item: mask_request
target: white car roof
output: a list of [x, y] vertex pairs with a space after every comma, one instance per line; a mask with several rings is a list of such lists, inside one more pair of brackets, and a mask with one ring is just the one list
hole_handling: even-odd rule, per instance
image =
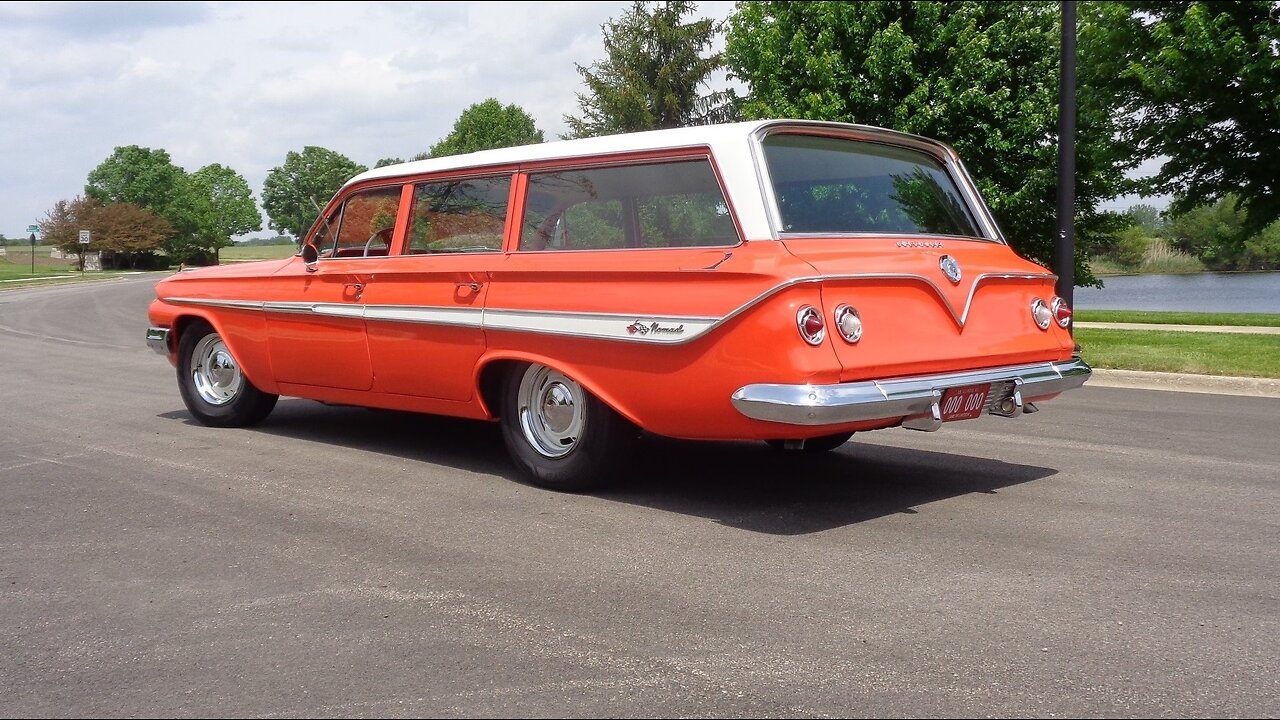
[[777, 236], [776, 222], [772, 221], [763, 198], [763, 180], [756, 156], [756, 135], [765, 128], [784, 127], [789, 129], [838, 132], [866, 140], [909, 146], [960, 162], [951, 148], [935, 140], [873, 126], [806, 120], [774, 119], [658, 130], [533, 144], [402, 163], [369, 170], [350, 179], [343, 187], [370, 181], [391, 180], [417, 175], [462, 170], [482, 170], [486, 167], [501, 166], [541, 161], [596, 157], [645, 151], [673, 150], [694, 147], [708, 147], [721, 173], [727, 200], [732, 204], [746, 238], [762, 239]]
[[733, 123], [675, 128], [542, 143], [495, 149], [389, 165], [364, 172], [348, 181], [348, 185], [372, 180], [419, 174], [548, 160], [703, 146], [709, 146], [719, 161], [723, 153], [719, 150], [737, 151], [761, 128], [772, 125], [780, 125], [851, 130], [856, 130], [888, 140], [924, 142], [933, 145], [940, 144], [928, 139], [879, 127], [842, 123], [799, 120], [758, 120]]

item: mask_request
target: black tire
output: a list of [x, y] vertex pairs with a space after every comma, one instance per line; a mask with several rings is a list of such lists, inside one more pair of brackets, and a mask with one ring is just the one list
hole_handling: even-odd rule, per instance
[[501, 404], [501, 426], [505, 444], [515, 464], [532, 483], [553, 490], [575, 492], [599, 488], [609, 483], [630, 453], [637, 431], [635, 427], [568, 377], [550, 368], [536, 364], [514, 366], [504, 380]]
[[179, 341], [177, 372], [179, 389], [184, 403], [193, 416], [203, 424], [216, 427], [244, 427], [258, 424], [272, 411], [278, 399], [277, 395], [262, 392], [252, 384], [240, 369], [238, 362], [213, 328], [201, 320], [186, 328]]
[[[804, 440], [802, 445], [799, 449], [805, 452], [818, 453], [834, 450], [844, 445], [852, 436], [854, 432], [845, 432], [811, 438]], [[786, 440], [766, 440], [768, 444], [775, 449], [786, 450]]]

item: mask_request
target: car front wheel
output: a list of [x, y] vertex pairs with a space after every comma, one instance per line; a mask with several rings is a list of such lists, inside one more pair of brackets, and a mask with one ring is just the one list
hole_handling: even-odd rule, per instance
[[503, 392], [501, 423], [505, 443], [514, 461], [533, 483], [551, 489], [565, 491], [581, 491], [600, 487], [610, 480], [628, 454], [637, 429], [565, 374], [545, 366], [534, 364], [514, 368], [507, 376]]
[[177, 368], [178, 384], [185, 405], [196, 419], [206, 425], [220, 427], [242, 427], [256, 424], [265, 418], [275, 406], [279, 396], [263, 392], [253, 385], [243, 373], [238, 362], [217, 332], [204, 321], [189, 326], [180, 338]]

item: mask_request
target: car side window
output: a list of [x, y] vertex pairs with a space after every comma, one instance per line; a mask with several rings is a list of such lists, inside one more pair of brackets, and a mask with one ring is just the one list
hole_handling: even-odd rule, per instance
[[411, 254], [484, 252], [501, 252], [511, 183], [510, 175], [442, 180], [420, 183], [415, 186], [406, 253]]
[[530, 175], [520, 245], [521, 250], [569, 250], [715, 246], [734, 246], [741, 241], [709, 159], [699, 159], [536, 173]]
[[[345, 201], [341, 212], [335, 244], [328, 255], [335, 257], [361, 257], [388, 254], [398, 212], [400, 196], [400, 185], [363, 191], [353, 195]], [[324, 248], [319, 248], [325, 256]]]

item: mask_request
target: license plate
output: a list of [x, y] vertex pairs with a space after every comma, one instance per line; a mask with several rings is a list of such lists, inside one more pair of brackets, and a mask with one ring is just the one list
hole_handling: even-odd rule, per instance
[[977, 418], [984, 412], [990, 390], [990, 383], [950, 388], [945, 390], [939, 403], [942, 421], [946, 422]]

